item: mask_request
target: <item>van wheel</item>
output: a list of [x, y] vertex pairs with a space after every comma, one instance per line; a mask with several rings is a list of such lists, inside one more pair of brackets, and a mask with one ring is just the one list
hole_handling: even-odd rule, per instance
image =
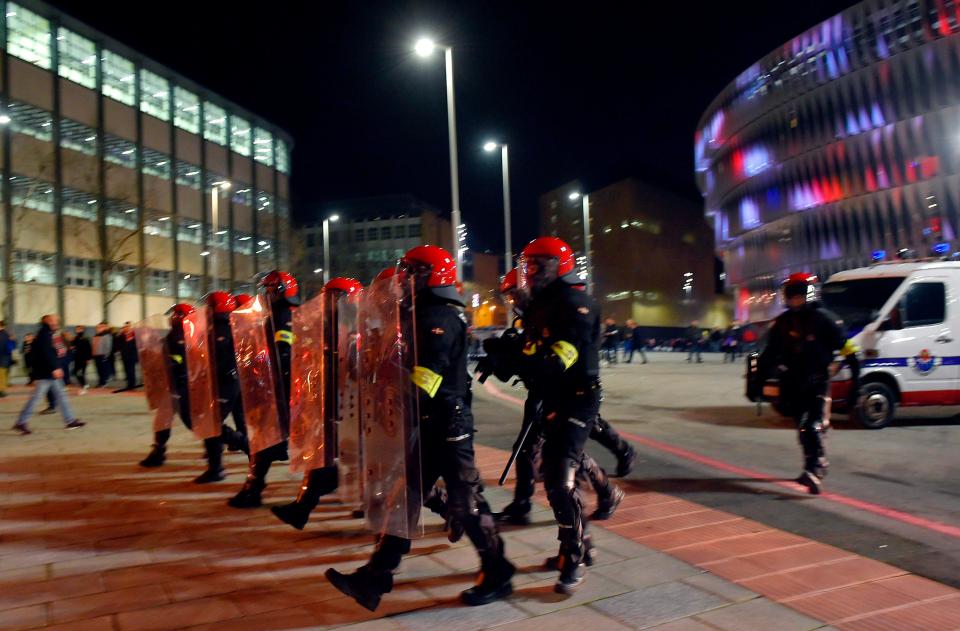
[[880, 429], [889, 425], [894, 417], [896, 401], [893, 391], [885, 384], [878, 382], [872, 382], [864, 385], [859, 389], [857, 412], [858, 419], [863, 426], [868, 429]]

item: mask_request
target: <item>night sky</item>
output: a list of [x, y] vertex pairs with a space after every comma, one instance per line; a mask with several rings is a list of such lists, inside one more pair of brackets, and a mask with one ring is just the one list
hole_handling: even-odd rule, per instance
[[163, 2], [56, 0], [51, 4], [288, 130], [295, 138], [292, 187], [295, 218], [305, 220], [315, 218], [317, 205], [328, 200], [409, 192], [445, 210], [450, 206], [444, 73], [441, 54], [424, 61], [410, 51], [415, 37], [426, 33], [454, 47], [460, 153], [461, 205], [473, 248], [502, 249], [500, 158], [479, 148], [489, 136], [510, 143], [515, 246], [537, 235], [537, 195], [578, 177], [590, 190], [631, 174], [696, 201], [700, 199], [692, 174], [692, 138], [699, 118], [714, 96], [743, 69], [793, 36], [852, 4], [852, 0], [662, 2], [583, 2], [574, 10], [571, 3], [518, 1], [384, 2], [371, 1]]

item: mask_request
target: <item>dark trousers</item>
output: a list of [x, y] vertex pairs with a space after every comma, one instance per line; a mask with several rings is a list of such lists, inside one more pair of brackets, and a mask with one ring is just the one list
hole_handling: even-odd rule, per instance
[[635, 347], [631, 344], [628, 344], [626, 348], [626, 363], [631, 363], [633, 356], [635, 352], [639, 352], [643, 363], [647, 363], [647, 358], [644, 350], [642, 346]]
[[126, 389], [134, 389], [137, 384], [136, 375], [137, 359], [134, 357], [123, 357], [123, 363], [126, 381]]
[[824, 437], [829, 426], [830, 400], [828, 395], [830, 383], [824, 379], [815, 379], [803, 384], [782, 384], [790, 412], [794, 416], [798, 429], [798, 438], [803, 451], [804, 469], [821, 477], [825, 475], [828, 464], [825, 451]]
[[614, 346], [605, 346], [601, 349], [602, 351], [603, 358], [607, 360], [611, 364], [617, 363], [617, 348], [614, 344]]
[[111, 375], [110, 374], [110, 363], [111, 361], [109, 356], [94, 356], [95, 364], [98, 376], [98, 383], [97, 387], [104, 387], [109, 383]]
[[688, 353], [687, 361], [690, 363], [695, 355], [698, 363], [702, 362], [702, 346], [698, 343], [696, 343], [689, 348]]
[[72, 373], [74, 377], [82, 387], [87, 385], [86, 377], [85, 374], [88, 361], [86, 360], [75, 360]]
[[[482, 564], [486, 565], [502, 559], [502, 546], [490, 508], [482, 494], [481, 477], [475, 463], [472, 435], [472, 417], [467, 409], [463, 417], [450, 424], [447, 432], [435, 427], [426, 428], [421, 435], [422, 471], [421, 481], [423, 497], [427, 498], [439, 478], [443, 477], [448, 493], [447, 508], [451, 518], [460, 522], [464, 527], [466, 534], [480, 555]], [[392, 535], [385, 535], [380, 539], [368, 565], [369, 569], [377, 573], [388, 573], [398, 568], [403, 555], [410, 551], [410, 540]]]

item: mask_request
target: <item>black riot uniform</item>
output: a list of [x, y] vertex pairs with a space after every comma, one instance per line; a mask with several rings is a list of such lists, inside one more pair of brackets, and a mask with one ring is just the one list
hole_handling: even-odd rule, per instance
[[[188, 376], [186, 363], [184, 335], [182, 320], [174, 318], [171, 322], [171, 328], [164, 341], [166, 359], [173, 389], [174, 409], [187, 429], [192, 429], [189, 396]], [[212, 478], [222, 479], [222, 441], [220, 437], [205, 439], [204, 444], [207, 461], [207, 471], [193, 481], [200, 483], [216, 481]], [[155, 431], [155, 441], [150, 453], [139, 465], [146, 467], [159, 467], [165, 462], [166, 445], [171, 435], [171, 429]]]
[[[427, 498], [439, 478], [443, 478], [446, 487], [449, 518], [460, 525], [480, 556], [481, 570], [478, 584], [462, 594], [464, 603], [481, 606], [512, 593], [511, 579], [516, 569], [504, 556], [504, 544], [498, 533], [491, 510], [482, 494], [482, 478], [476, 466], [473, 445], [474, 421], [471, 409], [471, 379], [467, 367], [467, 325], [462, 306], [452, 285], [445, 285], [435, 292], [428, 288], [417, 291], [415, 313], [417, 366], [413, 370], [412, 379], [418, 388], [420, 423], [421, 478], [423, 497]], [[411, 546], [410, 541], [393, 535], [380, 536], [369, 563], [348, 576], [330, 568], [325, 575], [339, 589], [370, 610], [376, 609], [382, 595], [392, 590], [394, 572]], [[420, 246], [407, 253], [399, 265], [429, 264], [425, 261], [441, 252], [452, 267], [450, 255], [436, 246]]]
[[[770, 329], [767, 345], [759, 359], [758, 371], [761, 376], [770, 376], [779, 365], [780, 402], [784, 411], [796, 419], [804, 458], [804, 470], [797, 480], [815, 494], [819, 492], [828, 466], [823, 439], [828, 427], [831, 401], [829, 394], [830, 368], [836, 352], [851, 357], [856, 349], [846, 339], [841, 329], [829, 313], [811, 304], [803, 304], [789, 309], [776, 318]], [[750, 393], [756, 399], [760, 393]]]
[[534, 296], [525, 311], [524, 348], [532, 390], [542, 396], [544, 444], [542, 450], [544, 484], [559, 527], [561, 580], [557, 585], [558, 591], [575, 588], [581, 582], [586, 522], [576, 474], [582, 463], [584, 445], [594, 427], [599, 414], [601, 395], [599, 378], [600, 317], [598, 305], [588, 294], [577, 289], [561, 278], [553, 281]]
[[[268, 339], [273, 339], [274, 343], [271, 350], [275, 355], [276, 364], [279, 368], [278, 383], [276, 389], [278, 415], [284, 436], [289, 434], [290, 418], [289, 398], [293, 335], [292, 328], [293, 309], [298, 301], [289, 299], [281, 294], [267, 292], [271, 300], [271, 317], [268, 321]], [[287, 442], [283, 441], [251, 456], [248, 474], [244, 484], [240, 491], [228, 501], [228, 505], [237, 508], [254, 508], [262, 505], [262, 492], [266, 485], [266, 478], [273, 462], [288, 460]]]
[[[244, 413], [242, 404], [232, 332], [228, 313], [214, 313], [213, 319], [215, 356], [216, 364], [219, 407], [223, 429], [223, 440], [232, 451], [248, 451]], [[235, 428], [230, 428], [225, 422], [228, 415], [232, 416]]]

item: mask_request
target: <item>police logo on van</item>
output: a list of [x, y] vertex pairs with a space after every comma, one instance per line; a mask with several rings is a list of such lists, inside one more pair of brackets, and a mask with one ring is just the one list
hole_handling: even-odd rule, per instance
[[910, 359], [910, 364], [916, 371], [922, 375], [926, 375], [930, 373], [938, 366], [942, 363], [942, 358], [933, 356], [928, 349], [922, 349], [918, 355]]

